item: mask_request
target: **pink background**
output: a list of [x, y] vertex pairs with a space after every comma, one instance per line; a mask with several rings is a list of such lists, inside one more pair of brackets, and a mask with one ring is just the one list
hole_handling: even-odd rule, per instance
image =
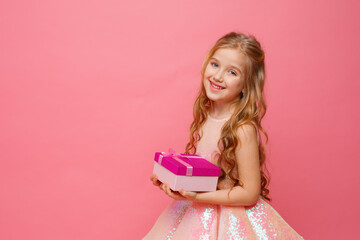
[[268, 164], [271, 174], [270, 192], [273, 199], [271, 204], [293, 228], [307, 239], [355, 239], [358, 230], [359, 166], [359, 108], [360, 8], [360, 1], [286, 1], [208, 1], [99, 1], [2, 1], [0, 12], [0, 240], [125, 239], [139, 239], [146, 234], [170, 200], [149, 182], [155, 151], [165, 151], [170, 147], [182, 152], [188, 139], [188, 131], [192, 118], [192, 106], [200, 81], [200, 68], [206, 52], [219, 37], [232, 30], [254, 34], [262, 44], [266, 52], [268, 112], [263, 123], [270, 137], [268, 148]]

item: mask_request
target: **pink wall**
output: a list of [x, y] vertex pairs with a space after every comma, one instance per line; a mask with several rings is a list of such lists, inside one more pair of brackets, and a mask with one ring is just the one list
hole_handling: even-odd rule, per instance
[[165, 151], [170, 147], [182, 152], [187, 141], [193, 101], [199, 85], [201, 64], [206, 52], [217, 38], [232, 30], [255, 34], [265, 48], [268, 78], [266, 93], [269, 108], [264, 125], [270, 137], [268, 149], [268, 163], [272, 176], [270, 188], [273, 206], [293, 228], [307, 239], [355, 239], [360, 208], [357, 204], [359, 182], [359, 125], [360, 82], [358, 75], [360, 52], [360, 5], [359, 1], [238, 1], [157, 1], [71, 1], [2, 1], [0, 11], [0, 238], [6, 240], [139, 239], [148, 231], [160, 213], [170, 200], [149, 182], [154, 151]]

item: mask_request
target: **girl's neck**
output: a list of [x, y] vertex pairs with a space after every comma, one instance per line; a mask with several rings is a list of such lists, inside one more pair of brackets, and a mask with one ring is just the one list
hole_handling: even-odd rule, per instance
[[213, 108], [209, 114], [210, 116], [211, 117], [215, 119], [224, 119], [228, 118], [232, 115], [233, 111], [232, 107], [231, 109], [231, 104], [222, 104], [214, 102]]

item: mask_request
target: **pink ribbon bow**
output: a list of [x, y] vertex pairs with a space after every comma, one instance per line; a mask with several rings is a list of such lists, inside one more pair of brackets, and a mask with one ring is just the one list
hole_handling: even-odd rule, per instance
[[185, 166], [186, 166], [187, 170], [186, 171], [186, 176], [192, 176], [193, 172], [193, 166], [192, 166], [186, 162], [179, 158], [180, 157], [186, 157], [184, 158], [193, 157], [198, 157], [196, 156], [184, 156], [181, 154], [177, 152], [171, 148], [168, 149], [170, 150], [166, 153], [167, 152], [162, 152], [160, 156], [159, 157], [158, 163], [161, 165], [162, 159], [164, 157], [172, 157], [179, 162]]
[[167, 152], [163, 152], [162, 155], [165, 156], [171, 156], [169, 157], [174, 156], [182, 156], [182, 155], [174, 150], [175, 149], [169, 148], [169, 151]]

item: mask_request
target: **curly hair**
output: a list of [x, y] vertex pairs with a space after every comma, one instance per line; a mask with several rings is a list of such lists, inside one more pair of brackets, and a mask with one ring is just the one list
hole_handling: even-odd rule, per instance
[[199, 92], [193, 107], [193, 115], [194, 119], [190, 126], [190, 139], [186, 146], [185, 153], [195, 154], [196, 150], [196, 144], [201, 138], [200, 130], [207, 118], [208, 113], [212, 111], [214, 106], [213, 101], [208, 98], [203, 84], [205, 71], [210, 59], [218, 49], [223, 48], [237, 49], [244, 54], [246, 59], [245, 78], [244, 88], [235, 102], [235, 109], [232, 115], [222, 128], [221, 135], [217, 145], [221, 152], [217, 154], [218, 164], [221, 168], [221, 174], [218, 181], [220, 181], [226, 178], [230, 179], [233, 184], [229, 193], [235, 185], [244, 186], [240, 180], [237, 171], [237, 164], [235, 154], [235, 150], [238, 145], [241, 146], [241, 142], [236, 133], [238, 128], [243, 125], [248, 123], [253, 125], [257, 130], [259, 138], [259, 156], [261, 176], [261, 196], [270, 201], [268, 185], [271, 181], [266, 167], [265, 160], [266, 156], [264, 146], [259, 130], [263, 133], [266, 138], [265, 145], [268, 141], [268, 135], [261, 125], [261, 121], [265, 115], [267, 107], [265, 101], [263, 93], [265, 77], [265, 54], [260, 44], [254, 36], [250, 35], [248, 36], [242, 33], [231, 32], [218, 39], [207, 54], [202, 65], [201, 74], [202, 80]]

